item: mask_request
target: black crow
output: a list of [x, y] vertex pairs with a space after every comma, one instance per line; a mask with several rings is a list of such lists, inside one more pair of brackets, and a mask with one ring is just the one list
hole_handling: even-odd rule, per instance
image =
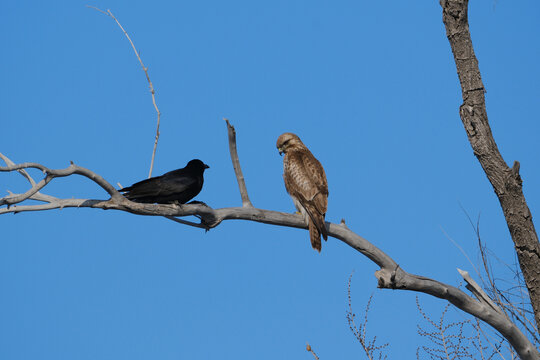
[[150, 178], [136, 183], [120, 190], [129, 200], [142, 203], [169, 203], [184, 204], [196, 196], [201, 190], [204, 182], [203, 173], [209, 166], [205, 164], [199, 159], [193, 159], [183, 168], [168, 172], [160, 176]]

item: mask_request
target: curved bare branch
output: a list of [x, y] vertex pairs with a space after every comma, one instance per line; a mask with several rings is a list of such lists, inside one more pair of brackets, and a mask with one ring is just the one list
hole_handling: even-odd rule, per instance
[[[29, 175], [23, 170], [32, 168], [41, 170], [45, 175], [45, 178], [36, 184], [32, 178], [33, 186], [28, 191], [23, 194], [11, 195], [0, 199], [0, 205], [8, 204], [8, 206], [14, 204], [19, 203], [25, 200], [30, 199], [44, 187], [53, 179], [57, 177], [64, 177], [76, 174], [84, 176], [95, 182], [111, 195], [112, 199], [119, 199], [123, 197], [116, 189], [101, 176], [95, 173], [90, 170], [76, 165], [72, 162], [68, 168], [62, 169], [50, 169], [41, 164], [29, 162], [30, 163], [14, 164], [4, 167], [0, 167], [0, 172], [6, 172], [17, 171], [19, 172], [28, 179]], [[1, 157], [4, 159], [8, 158], [0, 153]]]
[[98, 8], [93, 6], [87, 5], [88, 8], [91, 8], [104, 14], [108, 16], [114, 20], [125, 36], [129, 42], [144, 72], [148, 83], [153, 105], [157, 115], [157, 119], [155, 139], [154, 143], [149, 172], [148, 178], [151, 178], [153, 169], [156, 151], [159, 138], [160, 134], [160, 123], [161, 113], [157, 105], [155, 94], [155, 90], [152, 82], [149, 76], [148, 69], [144, 64], [140, 56], [140, 52], [136, 48], [131, 38], [119, 21], [113, 14], [110, 10], [104, 11]]
[[[124, 211], [139, 215], [162, 216], [181, 223], [208, 229], [218, 226], [223, 220], [245, 220], [259, 222], [273, 225], [307, 229], [303, 217], [299, 215], [255, 208], [248, 206], [214, 209], [204, 204], [187, 204], [183, 205], [163, 204], [147, 204], [133, 202], [124, 197], [104, 179], [90, 170], [72, 164], [67, 169], [51, 170], [38, 163], [26, 163], [0, 167], [0, 172], [11, 172], [29, 168], [41, 169], [46, 175], [45, 179], [23, 194], [11, 195], [0, 200], [5, 204], [9, 203], [13, 206], [0, 208], [0, 214], [59, 209], [70, 207], [85, 207]], [[462, 310], [488, 323], [503, 335], [515, 349], [523, 360], [540, 359], [540, 355], [536, 349], [517, 327], [503, 315], [491, 307], [485, 302], [481, 302], [469, 296], [457, 288], [429, 278], [408, 273], [399, 266], [391, 257], [359, 235], [350, 230], [344, 223], [338, 224], [326, 222], [329, 236], [339, 239], [368, 258], [381, 268], [374, 274], [378, 280], [378, 287], [382, 288], [408, 290], [422, 292], [448, 301]], [[62, 199], [54, 198], [44, 204], [32, 205], [15, 205], [27, 199], [36, 199], [37, 190], [41, 189], [56, 177], [69, 176], [74, 174], [82, 175], [90, 179], [107, 191], [112, 197], [107, 200], [85, 199]], [[201, 219], [200, 224], [176, 218], [195, 215]]]

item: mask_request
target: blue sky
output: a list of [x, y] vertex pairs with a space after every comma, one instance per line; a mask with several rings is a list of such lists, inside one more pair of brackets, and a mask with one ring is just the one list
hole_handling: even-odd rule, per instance
[[[65, 168], [71, 160], [98, 173], [114, 184], [128, 185], [147, 176], [155, 131], [155, 116], [145, 77], [126, 39], [111, 19], [84, 5], [112, 10], [132, 37], [149, 71], [162, 115], [161, 136], [156, 157], [154, 175], [184, 166], [191, 158], [200, 158], [210, 165], [199, 199], [216, 208], [241, 205], [229, 156], [224, 116], [237, 128], [239, 154], [251, 199], [256, 207], [291, 212], [295, 210], [282, 182], [282, 161], [275, 148], [276, 138], [285, 131], [296, 132], [325, 167], [330, 191], [327, 221], [336, 222], [345, 217], [349, 227], [384, 250], [407, 271], [459, 285], [457, 267], [473, 272], [473, 268], [445, 233], [478, 262], [474, 233], [461, 206], [475, 221], [479, 215], [482, 237], [503, 263], [514, 264], [513, 248], [498, 202], [471, 149], [459, 118], [460, 89], [438, 1], [394, 2], [352, 1], [205, 1], [104, 1], [6, 2], [0, 15], [1, 66], [4, 75], [0, 87], [1, 151], [16, 162], [35, 161], [52, 168]], [[160, 218], [142, 217], [120, 212], [83, 209], [61, 210], [0, 216], [0, 358], [17, 360], [30, 359], [311, 359], [304, 346], [308, 341], [322, 359], [362, 358], [362, 350], [350, 332], [346, 320], [348, 275], [354, 270], [352, 289], [356, 313], [361, 314], [370, 295], [374, 293], [367, 333], [389, 344], [389, 358], [415, 358], [416, 347], [425, 341], [415, 333], [420, 320], [413, 293], [376, 289], [375, 265], [339, 241], [329, 238], [320, 255], [311, 249], [307, 231], [229, 220], [207, 233]], [[520, 160], [525, 193], [535, 220], [540, 206], [540, 177], [538, 132], [540, 4], [530, 1], [475, 1], [470, 4], [470, 27], [485, 86], [489, 119], [499, 147], [507, 163]], [[104, 191], [84, 178], [55, 179], [44, 193], [67, 198], [106, 198]], [[17, 174], [0, 174], [0, 191], [24, 192], [28, 185]], [[420, 302], [437, 318], [445, 303], [420, 294]], [[454, 320], [467, 317], [451, 310]], [[508, 276], [499, 265], [500, 277]]]

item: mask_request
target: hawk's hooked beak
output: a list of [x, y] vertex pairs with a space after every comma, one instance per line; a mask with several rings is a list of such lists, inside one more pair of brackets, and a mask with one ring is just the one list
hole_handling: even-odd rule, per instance
[[278, 151], [281, 157], [283, 154], [283, 148], [279, 147], [281, 148], [278, 148]]

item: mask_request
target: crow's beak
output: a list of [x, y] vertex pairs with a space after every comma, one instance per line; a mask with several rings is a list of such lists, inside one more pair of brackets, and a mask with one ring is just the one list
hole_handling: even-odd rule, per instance
[[204, 164], [204, 168], [206, 169], [210, 168], [208, 165]]

